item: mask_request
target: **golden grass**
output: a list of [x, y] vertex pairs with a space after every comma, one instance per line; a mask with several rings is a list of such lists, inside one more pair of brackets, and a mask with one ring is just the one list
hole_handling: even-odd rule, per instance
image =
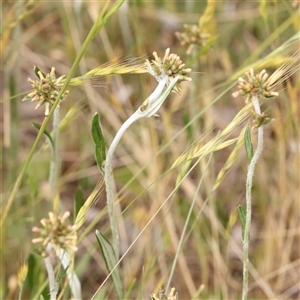
[[[148, 298], [149, 293], [157, 293], [160, 286], [166, 284], [186, 216], [209, 155], [213, 152], [213, 158], [196, 202], [184, 244], [172, 283], [181, 299], [191, 299], [199, 288], [204, 299], [240, 299], [242, 261], [240, 223], [236, 215], [236, 207], [244, 202], [247, 161], [243, 148], [243, 134], [245, 126], [251, 123], [251, 104], [245, 106], [242, 99], [231, 97], [235, 80], [251, 67], [258, 71], [267, 68], [274, 86], [280, 93], [279, 98], [266, 101], [263, 105], [270, 117], [276, 120], [265, 129], [265, 149], [258, 163], [254, 179], [253, 198], [254, 202], [250, 252], [250, 297], [254, 299], [297, 299], [299, 295], [299, 167], [299, 52], [294, 51], [299, 45], [299, 28], [293, 25], [297, 14], [288, 3], [268, 3], [270, 14], [266, 24], [256, 3], [239, 1], [231, 13], [225, 11], [225, 3], [217, 3], [215, 12], [211, 15], [218, 38], [212, 48], [192, 66], [194, 73], [193, 82], [184, 86], [181, 95], [173, 94], [160, 110], [161, 117], [138, 121], [124, 136], [116, 151], [114, 163], [117, 199], [115, 207], [117, 212], [122, 254], [130, 247], [121, 264], [125, 289], [130, 299]], [[70, 94], [61, 107], [59, 158], [61, 162], [59, 181], [59, 209], [73, 212], [75, 192], [79, 186], [83, 189], [86, 202], [73, 222], [80, 228], [74, 269], [83, 283], [83, 299], [90, 299], [108, 274], [94, 235], [95, 228], [110, 238], [105, 195], [94, 158], [92, 137], [90, 131], [92, 116], [96, 110], [100, 114], [104, 136], [108, 146], [121, 125], [151, 93], [157, 84], [145, 71], [141, 55], [147, 56], [154, 51], [162, 54], [167, 47], [186, 60], [185, 51], [173, 38], [174, 32], [180, 30], [183, 24], [198, 20], [205, 9], [206, 3], [202, 2], [193, 11], [179, 2], [163, 3], [163, 13], [154, 2], [141, 1], [139, 6], [130, 2], [126, 12], [130, 26], [128, 30], [133, 42], [129, 46], [125, 44], [118, 13], [107, 24], [89, 48], [77, 74], [70, 82]], [[6, 18], [2, 39], [5, 45], [3, 77], [4, 91], [2, 104], [5, 112], [3, 131], [5, 138], [2, 160], [5, 198], [10, 190], [36, 136], [36, 129], [31, 127], [31, 122], [41, 123], [44, 115], [13, 96], [29, 89], [26, 79], [33, 76], [32, 69], [34, 64], [46, 71], [54, 66], [59, 74], [66, 74], [102, 4], [98, 2], [87, 2], [77, 11], [73, 6], [42, 2], [24, 16], [25, 6], [18, 13], [16, 4], [4, 7]], [[30, 280], [24, 284], [23, 298], [39, 297], [45, 283], [44, 269], [38, 256], [33, 253], [31, 228], [52, 209], [53, 202], [48, 199], [48, 175], [50, 155], [47, 144], [41, 142], [2, 231], [1, 266], [2, 270], [1, 283], [5, 297], [16, 298], [18, 294], [18, 275], [21, 271], [20, 257], [31, 257], [28, 264], [30, 273], [31, 263], [35, 264], [34, 275], [35, 283], [31, 286]], [[100, 290], [99, 298], [115, 298], [109, 279]], [[239, 13], [252, 11], [254, 18], [241, 18]], [[20, 38], [17, 43], [13, 35], [19, 30]], [[254, 148], [256, 137], [255, 129], [252, 133]], [[129, 57], [140, 57], [134, 60], [120, 58]], [[199, 159], [199, 163], [191, 170], [192, 165]], [[140, 238], [132, 243], [142, 231]]]

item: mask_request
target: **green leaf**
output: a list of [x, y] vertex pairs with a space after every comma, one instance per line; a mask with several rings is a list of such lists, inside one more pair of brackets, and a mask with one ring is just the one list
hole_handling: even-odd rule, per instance
[[27, 95], [21, 100], [23, 101], [27, 101], [32, 99], [33, 98]]
[[46, 299], [42, 296], [44, 295], [40, 295], [40, 300], [44, 300]]
[[69, 270], [70, 265], [68, 265], [66, 269], [63, 269], [62, 273], [60, 275], [57, 279], [58, 280], [56, 280], [58, 284], [63, 278], [64, 278], [67, 273], [68, 268]]
[[[182, 115], [183, 122], [186, 128], [187, 134], [187, 138], [190, 140], [192, 140], [194, 135], [192, 126], [193, 125], [189, 124], [190, 120], [190, 116], [189, 115], [185, 110]], [[188, 124], [190, 125], [187, 125]]]
[[241, 205], [238, 206], [238, 211], [242, 227], [242, 241], [244, 241], [245, 228], [246, 220], [246, 212], [245, 208]]
[[[50, 144], [54, 150], [54, 143], [52, 138], [49, 132], [48, 132], [45, 128], [44, 133], [48, 139]], [[40, 124], [36, 123], [33, 122], [32, 125], [39, 130], [40, 130], [41, 126]]]
[[83, 205], [84, 204], [84, 200], [83, 193], [81, 188], [79, 188], [76, 190], [75, 197], [75, 219], [76, 217], [77, 216], [79, 211]]
[[38, 72], [40, 71], [45, 78], [46, 76], [46, 74], [41, 71], [37, 66], [34, 66], [34, 72], [36, 76], [40, 79]]
[[245, 132], [244, 138], [244, 142], [247, 156], [248, 162], [248, 164], [250, 164], [253, 157], [253, 146], [251, 140], [251, 131], [249, 126], [248, 126]]
[[28, 267], [28, 271], [27, 278], [26, 278], [28, 286], [30, 291], [32, 291], [34, 290], [36, 281], [35, 282], [35, 277], [38, 272], [37, 273], [37, 268], [35, 256], [32, 254], [30, 254], [27, 261]]
[[[109, 241], [97, 230], [96, 231], [96, 237], [106, 265], [109, 274], [116, 265], [118, 261], [118, 260], [115, 253], [113, 248]], [[120, 271], [119, 267], [115, 268], [112, 274], [111, 275], [112, 279], [118, 298], [119, 299], [123, 299], [123, 289]]]
[[101, 128], [99, 124], [99, 115], [100, 114], [96, 113], [93, 118], [92, 123], [92, 134], [95, 145], [95, 156], [96, 162], [101, 173], [104, 175], [103, 162], [105, 161], [106, 157], [105, 142], [103, 134]]

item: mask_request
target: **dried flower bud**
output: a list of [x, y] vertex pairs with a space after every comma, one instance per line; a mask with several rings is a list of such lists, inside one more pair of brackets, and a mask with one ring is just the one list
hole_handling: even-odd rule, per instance
[[246, 103], [248, 103], [252, 97], [256, 96], [259, 99], [270, 98], [278, 96], [278, 92], [272, 92], [271, 89], [272, 87], [270, 83], [268, 75], [265, 70], [262, 70], [259, 74], [255, 75], [253, 70], [252, 68], [247, 72], [245, 74], [246, 76], [246, 80], [242, 78], [238, 78], [238, 90], [232, 94], [233, 98], [239, 96], [237, 95], [246, 96]]
[[150, 74], [155, 77], [159, 83], [165, 76], [168, 76], [168, 82], [171, 82], [173, 78], [177, 77], [179, 78], [175, 87], [175, 90], [179, 92], [180, 90], [179, 84], [183, 81], [191, 81], [192, 79], [186, 75], [191, 72], [191, 68], [185, 68], [184, 69], [185, 65], [177, 54], [170, 54], [170, 50], [169, 48], [165, 50], [165, 54], [163, 59], [158, 56], [156, 52], [153, 53], [154, 59], [150, 62], [146, 59], [146, 64]]
[[43, 228], [33, 227], [32, 231], [39, 234], [39, 237], [32, 240], [33, 243], [40, 243], [41, 256], [45, 257], [48, 256], [47, 245], [50, 243], [52, 247], [56, 252], [58, 256], [60, 249], [64, 249], [68, 252], [72, 252], [77, 250], [75, 243], [77, 238], [76, 229], [76, 225], [71, 225], [65, 224], [70, 214], [69, 212], [65, 212], [64, 214], [56, 216], [53, 212], [49, 212], [49, 219], [43, 219], [39, 222], [43, 225]]
[[253, 112], [253, 118], [254, 116], [253, 124], [253, 128], [257, 128], [268, 124], [274, 120], [275, 119], [272, 119], [268, 117], [267, 116], [263, 111], [261, 114], [256, 114], [258, 113]]
[[157, 296], [154, 294], [150, 294], [151, 300], [178, 300], [178, 293], [175, 293], [175, 287], [171, 288], [170, 292], [167, 296], [165, 293], [165, 290], [162, 288], [159, 289], [158, 296]]
[[190, 25], [184, 24], [184, 26], [185, 32], [176, 32], [175, 34], [179, 41], [182, 46], [188, 46], [188, 48], [186, 52], [187, 55], [191, 54], [195, 46], [204, 46], [206, 43], [207, 39], [211, 36], [210, 34], [202, 33], [201, 32], [200, 28], [196, 25], [188, 26]]
[[[56, 68], [52, 67], [50, 73], [44, 75], [40, 70], [35, 73], [39, 76], [39, 80], [33, 80], [28, 77], [28, 81], [31, 85], [34, 90], [24, 97], [22, 101], [26, 101], [29, 100], [34, 101], [38, 101], [35, 109], [39, 108], [40, 106], [45, 105], [45, 115], [48, 115], [51, 107], [54, 103], [54, 101], [58, 95], [61, 88], [63, 84], [65, 77], [64, 75], [57, 78], [55, 74], [55, 69]], [[64, 101], [69, 91], [65, 91], [60, 98], [60, 102]]]

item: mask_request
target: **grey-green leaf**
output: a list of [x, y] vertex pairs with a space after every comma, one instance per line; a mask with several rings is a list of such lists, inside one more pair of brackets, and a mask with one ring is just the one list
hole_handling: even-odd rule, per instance
[[246, 212], [245, 208], [241, 205], [239, 205], [238, 208], [238, 212], [240, 219], [242, 227], [242, 240], [244, 241], [245, 228], [246, 220]]
[[[96, 237], [106, 265], [108, 272], [110, 273], [116, 265], [118, 261], [118, 260], [115, 253], [113, 248], [109, 241], [97, 230], [96, 231]], [[123, 299], [123, 289], [121, 277], [120, 270], [117, 266], [111, 275], [112, 280], [115, 288], [118, 299]]]
[[247, 156], [248, 162], [248, 164], [250, 164], [253, 157], [253, 146], [251, 140], [251, 131], [249, 126], [248, 126], [245, 132], [244, 138], [244, 142]]
[[84, 200], [83, 193], [81, 188], [79, 188], [76, 190], [75, 197], [75, 220], [77, 216], [79, 211], [83, 205], [84, 204]]
[[95, 145], [95, 156], [96, 162], [101, 173], [104, 174], [103, 164], [106, 158], [105, 140], [99, 123], [99, 115], [100, 114], [96, 113], [93, 118], [92, 123], [92, 134]]
[[[54, 143], [52, 138], [50, 134], [47, 130], [44, 130], [44, 133], [48, 139], [50, 143], [50, 144], [54, 150]], [[40, 130], [41, 126], [40, 124], [36, 123], [33, 122], [32, 125], [39, 130]]]

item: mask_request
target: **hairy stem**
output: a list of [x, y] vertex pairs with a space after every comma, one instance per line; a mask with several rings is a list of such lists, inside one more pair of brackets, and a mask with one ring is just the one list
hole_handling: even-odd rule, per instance
[[[132, 115], [125, 122], [121, 127], [117, 133], [110, 146], [106, 156], [105, 167], [105, 172], [104, 177], [106, 188], [106, 192], [108, 211], [113, 239], [113, 247], [116, 255], [118, 258], [119, 250], [119, 237], [118, 233], [117, 222], [114, 212], [114, 198], [112, 186], [113, 176], [112, 172], [113, 168], [112, 163], [113, 155], [118, 144], [125, 131], [131, 126], [134, 122], [143, 117], [150, 117], [157, 111], [164, 100], [158, 102], [159, 106], [153, 104], [155, 103], [162, 94], [168, 80], [166, 75], [159, 83], [155, 90], [149, 97], [147, 106], [143, 112], [142, 112], [140, 108]], [[164, 99], [171, 91], [178, 79], [179, 78], [175, 78], [169, 86], [164, 93], [165, 95]], [[152, 103], [155, 108], [151, 108]]]
[[248, 166], [248, 170], [246, 184], [246, 218], [243, 245], [244, 260], [243, 261], [243, 287], [242, 300], [246, 300], [248, 292], [248, 274], [249, 252], [250, 232], [251, 220], [252, 206], [251, 199], [251, 195], [253, 182], [253, 178], [256, 164], [261, 153], [263, 149], [263, 135], [264, 131], [263, 127], [258, 127], [258, 143], [257, 148], [251, 161]]
[[[49, 284], [50, 300], [56, 300], [56, 296], [58, 291], [58, 287], [55, 278], [55, 276], [53, 268], [51, 261], [50, 256], [48, 256], [44, 258], [44, 261], [46, 269], [48, 276]], [[51, 245], [49, 244], [48, 243], [47, 248], [51, 249]]]
[[51, 190], [51, 198], [53, 199], [55, 195], [56, 191], [58, 166], [58, 156], [57, 158], [58, 152], [58, 146], [59, 126], [59, 120], [60, 118], [59, 109], [58, 106], [54, 112], [53, 123], [53, 137], [54, 147], [49, 146], [52, 149], [50, 166], [49, 183]]
[[130, 118], [126, 120], [117, 133], [111, 144], [106, 156], [105, 167], [105, 174], [104, 178], [106, 187], [106, 192], [108, 211], [113, 239], [113, 247], [116, 255], [118, 258], [119, 250], [119, 237], [118, 233], [117, 222], [114, 212], [114, 198], [112, 184], [113, 178], [112, 169], [113, 171], [112, 161], [113, 155], [118, 144], [125, 131], [138, 119], [135, 113]]

